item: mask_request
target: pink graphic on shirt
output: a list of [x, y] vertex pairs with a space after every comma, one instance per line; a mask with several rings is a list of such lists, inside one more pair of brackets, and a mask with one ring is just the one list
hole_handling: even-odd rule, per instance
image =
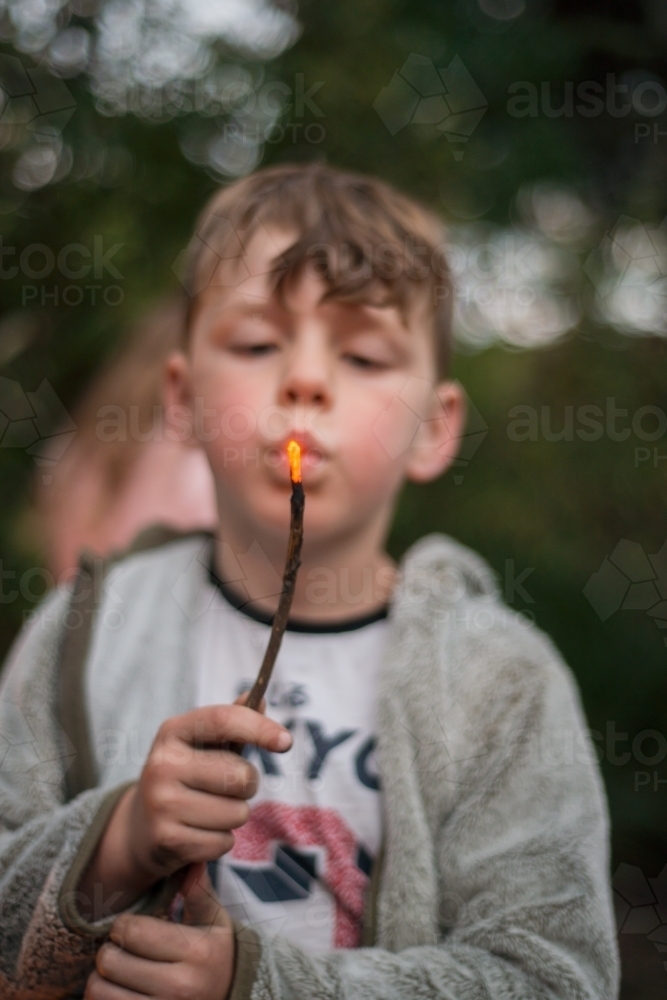
[[357, 948], [361, 941], [361, 922], [364, 906], [364, 893], [369, 877], [360, 870], [355, 862], [358, 845], [353, 833], [334, 809], [311, 806], [293, 806], [278, 802], [265, 801], [257, 804], [251, 810], [250, 818], [244, 826], [234, 831], [235, 843], [229, 856], [232, 860], [248, 862], [265, 862], [271, 860], [273, 847], [276, 842], [289, 845], [294, 848], [323, 847], [326, 851], [326, 867], [322, 881], [331, 893], [335, 904], [334, 948]]

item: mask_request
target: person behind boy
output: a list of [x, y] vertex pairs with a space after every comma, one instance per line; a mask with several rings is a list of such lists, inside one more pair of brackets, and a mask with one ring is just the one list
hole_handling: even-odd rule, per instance
[[[113, 562], [98, 590], [86, 585], [95, 565], [85, 562], [76, 588], [53, 594], [18, 640], [5, 673], [0, 700], [2, 736], [0, 869], [2, 996], [50, 1000], [84, 993], [88, 1000], [135, 1000], [139, 997], [276, 1000], [339, 996], [441, 1000], [612, 1000], [618, 993], [618, 967], [608, 881], [608, 827], [602, 786], [573, 680], [550, 640], [500, 602], [492, 573], [480, 557], [444, 535], [430, 535], [411, 548], [397, 571], [383, 547], [402, 483], [431, 481], [452, 463], [464, 422], [461, 389], [447, 378], [451, 293], [439, 222], [427, 210], [377, 180], [310, 164], [265, 169], [216, 193], [205, 209], [188, 252], [183, 280], [190, 296], [183, 346], [167, 362], [166, 399], [172, 428], [205, 452], [215, 480], [220, 527], [215, 538], [200, 534], [143, 547]], [[292, 435], [302, 444], [306, 512], [303, 557], [291, 619], [262, 715], [240, 704], [259, 666], [280, 587], [289, 517], [289, 479], [284, 445]], [[168, 875], [189, 865], [181, 923], [151, 917]], [[225, 740], [246, 743], [245, 760], [224, 749]]]
[[78, 431], [64, 454], [53, 452], [54, 465], [46, 478], [39, 467], [32, 482], [35, 496], [33, 519], [49, 571], [60, 585], [76, 574], [79, 555], [84, 547], [104, 556], [127, 547], [141, 530], [158, 522], [185, 531], [196, 527], [213, 528], [217, 519], [211, 472], [202, 451], [189, 448], [155, 419], [160, 413], [164, 362], [182, 341], [183, 302], [175, 296], [152, 306], [122, 338], [117, 351], [106, 361], [84, 389], [71, 418]]

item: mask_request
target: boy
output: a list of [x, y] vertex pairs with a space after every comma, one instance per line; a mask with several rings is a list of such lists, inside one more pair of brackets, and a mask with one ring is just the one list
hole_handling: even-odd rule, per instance
[[[618, 973], [607, 877], [607, 820], [601, 785], [573, 682], [552, 645], [535, 628], [500, 605], [491, 573], [478, 556], [444, 536], [430, 536], [412, 547], [398, 573], [382, 547], [402, 482], [432, 480], [452, 463], [464, 421], [460, 389], [445, 378], [451, 302], [439, 224], [427, 211], [379, 182], [315, 165], [266, 169], [218, 193], [208, 205], [188, 253], [184, 282], [191, 296], [183, 347], [167, 364], [166, 398], [171, 430], [205, 451], [215, 479], [220, 526], [217, 536], [175, 539], [116, 561], [96, 595], [83, 570], [73, 593], [55, 594], [17, 645], [2, 690], [2, 732], [10, 746], [2, 770], [2, 958], [5, 996], [59, 998], [82, 991], [89, 1000], [135, 1000], [139, 997], [270, 1000], [319, 997], [610, 1000], [617, 995]], [[306, 512], [303, 557], [291, 618], [262, 715], [238, 703], [258, 669], [280, 586], [289, 516], [289, 481], [284, 444], [292, 436], [302, 443]], [[151, 916], [166, 877], [188, 865], [182, 923], [166, 923]], [[245, 760], [223, 749], [227, 740], [246, 743]]]

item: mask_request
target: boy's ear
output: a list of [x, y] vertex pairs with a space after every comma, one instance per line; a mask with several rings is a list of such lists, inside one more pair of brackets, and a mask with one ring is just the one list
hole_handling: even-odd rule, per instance
[[441, 383], [431, 392], [426, 418], [421, 423], [410, 449], [410, 453], [405, 472], [406, 478], [414, 482], [428, 482], [438, 477], [450, 466], [458, 452], [462, 435], [465, 427], [466, 413], [464, 394], [458, 382], [447, 381]]
[[165, 364], [163, 386], [163, 402], [165, 410], [165, 423], [169, 437], [191, 447], [199, 447], [194, 430], [193, 397], [189, 360], [183, 352], [177, 351], [169, 355]]

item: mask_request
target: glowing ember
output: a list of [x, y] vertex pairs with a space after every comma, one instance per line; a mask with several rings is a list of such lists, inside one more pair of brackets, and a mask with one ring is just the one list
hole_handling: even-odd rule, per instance
[[287, 445], [287, 449], [290, 471], [290, 475], [292, 482], [301, 482], [301, 449], [299, 444], [294, 440], [290, 440]]

